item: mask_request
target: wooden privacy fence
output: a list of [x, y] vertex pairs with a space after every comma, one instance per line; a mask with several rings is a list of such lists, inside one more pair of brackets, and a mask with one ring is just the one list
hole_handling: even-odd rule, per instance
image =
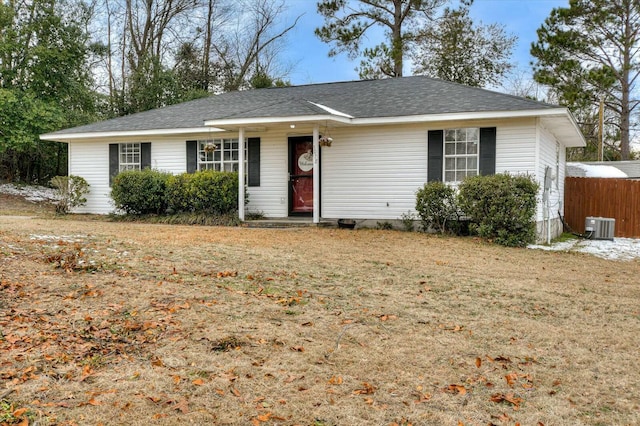
[[566, 177], [565, 182], [565, 220], [574, 232], [584, 233], [585, 218], [590, 216], [599, 217], [615, 218], [615, 237], [640, 237], [640, 180], [603, 178]]

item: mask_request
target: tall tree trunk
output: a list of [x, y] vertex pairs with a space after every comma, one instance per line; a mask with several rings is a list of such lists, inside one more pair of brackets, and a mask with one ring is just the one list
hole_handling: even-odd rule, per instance
[[[403, 77], [403, 62], [404, 50], [402, 34], [402, 24], [403, 18], [402, 1], [398, 0], [395, 0], [394, 19], [394, 26], [392, 31], [391, 54], [393, 59], [394, 71], [394, 77]], [[410, 5], [406, 6], [410, 8]]]
[[210, 78], [211, 78], [210, 61], [212, 39], [214, 11], [215, 7], [215, 0], [208, 0], [207, 20], [207, 24], [203, 49], [202, 74], [202, 89], [208, 91], [209, 91], [211, 83]]
[[631, 113], [630, 106], [630, 97], [631, 93], [630, 80], [630, 71], [632, 66], [631, 61], [631, 50], [634, 49], [633, 43], [634, 39], [630, 21], [630, 16], [632, 12], [630, 1], [625, 3], [626, 9], [624, 27], [624, 40], [622, 72], [623, 77], [621, 83], [621, 99], [622, 97], [620, 124], [620, 151], [622, 160], [629, 160], [630, 156], [630, 117]]

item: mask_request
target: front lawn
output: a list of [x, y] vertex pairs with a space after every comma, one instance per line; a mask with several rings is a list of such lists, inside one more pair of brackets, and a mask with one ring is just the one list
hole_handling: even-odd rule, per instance
[[144, 224], [0, 216], [0, 423], [29, 420], [38, 424], [171, 425], [180, 424], [255, 425], [437, 425], [564, 425], [637, 424], [640, 420], [640, 371], [637, 366], [640, 325], [640, 261], [613, 262], [582, 254], [503, 248], [469, 238], [451, 238], [395, 231], [318, 229], [273, 230]]

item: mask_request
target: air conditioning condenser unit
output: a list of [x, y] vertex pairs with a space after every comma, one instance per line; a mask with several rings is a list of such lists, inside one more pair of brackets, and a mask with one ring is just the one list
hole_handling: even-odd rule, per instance
[[589, 239], [608, 240], [613, 240], [615, 231], [615, 218], [587, 217], [585, 221], [585, 234]]

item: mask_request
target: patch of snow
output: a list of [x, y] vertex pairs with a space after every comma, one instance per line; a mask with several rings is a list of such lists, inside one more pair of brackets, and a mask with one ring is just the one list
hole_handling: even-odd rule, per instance
[[619, 169], [613, 166], [605, 165], [592, 165], [575, 162], [567, 162], [566, 165], [568, 167], [574, 167], [581, 170], [585, 172], [585, 177], [610, 178], [626, 178], [629, 176]]
[[632, 260], [640, 257], [640, 239], [624, 238], [616, 238], [612, 241], [608, 240], [597, 240], [575, 239], [557, 243], [550, 245], [529, 245], [527, 248], [556, 251], [569, 251], [587, 253], [602, 258], [612, 260]]
[[30, 237], [31, 240], [35, 240], [51, 242], [55, 242], [62, 241], [66, 243], [71, 243], [82, 242], [86, 235], [70, 235], [72, 236], [62, 235], [59, 236], [55, 235], [43, 235], [31, 234]]
[[0, 184], [0, 193], [5, 193], [5, 194], [22, 196], [24, 198], [29, 201], [35, 202], [48, 201], [57, 201], [59, 198], [54, 189], [41, 186], [19, 185], [8, 183], [10, 184]]

